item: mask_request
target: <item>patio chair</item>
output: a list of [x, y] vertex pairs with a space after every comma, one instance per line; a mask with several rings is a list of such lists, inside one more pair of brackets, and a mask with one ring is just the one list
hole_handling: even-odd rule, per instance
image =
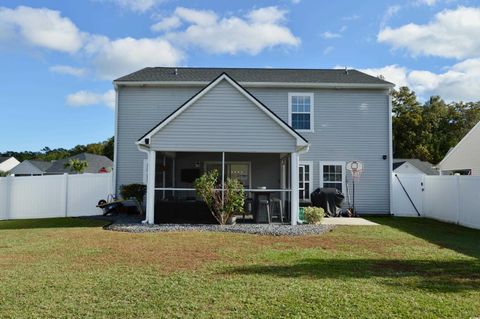
[[271, 198], [270, 204], [271, 218], [277, 217], [276, 218], [280, 219], [281, 223], [283, 223], [284, 216], [283, 215], [283, 204], [281, 199], [277, 198], [273, 198], [272, 200]]
[[254, 215], [254, 200], [251, 198], [246, 198], [244, 204], [243, 218], [243, 222], [245, 222], [246, 218], [246, 214], [253, 215]]

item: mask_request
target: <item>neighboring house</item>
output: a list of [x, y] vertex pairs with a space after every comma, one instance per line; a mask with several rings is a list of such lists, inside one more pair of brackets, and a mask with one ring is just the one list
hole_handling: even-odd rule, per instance
[[0, 171], [4, 172], [8, 172], [20, 163], [15, 157], [0, 157]]
[[441, 162], [437, 166], [438, 169], [441, 175], [451, 175], [455, 174], [480, 176], [480, 121], [472, 128], [454, 148], [449, 151]]
[[19, 164], [12, 169], [9, 173], [16, 176], [37, 176], [45, 174], [46, 170], [52, 165], [52, 162], [47, 161], [35, 160], [25, 160]]
[[70, 160], [75, 159], [83, 161], [87, 161], [88, 165], [84, 171], [84, 173], [101, 173], [106, 171], [104, 170], [111, 170], [113, 166], [113, 162], [105, 156], [88, 153], [82, 153], [67, 158], [55, 161], [52, 164], [45, 172], [45, 175], [63, 174], [65, 173], [72, 174], [76, 174], [69, 167], [65, 168], [65, 164], [69, 162]]
[[281, 69], [203, 68], [159, 68], [146, 68], [115, 80], [116, 100], [115, 178], [116, 190], [121, 184], [147, 183], [147, 222], [152, 223], [162, 217], [161, 202], [170, 199], [190, 199], [195, 196], [192, 181], [205, 171], [217, 168], [221, 173], [224, 162], [225, 177], [238, 178], [243, 184], [248, 195], [253, 197], [263, 192], [280, 199], [292, 224], [297, 223], [299, 202], [309, 201], [310, 193], [318, 187], [334, 187], [345, 193], [351, 191], [351, 177], [344, 167], [349, 160], [361, 160], [364, 164], [364, 171], [356, 186], [356, 206], [359, 213], [382, 214], [390, 212], [391, 167], [391, 105], [389, 92], [393, 84], [355, 70]]
[[393, 159], [393, 172], [401, 174], [409, 174], [430, 175], [439, 175], [439, 173], [434, 167], [431, 163], [417, 159]]

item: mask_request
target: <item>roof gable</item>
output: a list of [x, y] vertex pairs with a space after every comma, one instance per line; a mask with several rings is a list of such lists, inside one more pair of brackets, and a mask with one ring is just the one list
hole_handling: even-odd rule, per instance
[[[441, 168], [445, 164], [459, 154], [463, 152], [468, 152], [468, 146], [472, 147], [471, 145], [478, 150], [480, 147], [480, 120], [460, 141], [454, 148], [449, 150], [449, 151], [442, 160], [437, 166]], [[473, 151], [473, 149], [470, 150]]]
[[418, 159], [394, 159], [393, 162], [393, 170], [395, 170], [406, 163], [407, 163], [414, 167], [421, 172], [427, 175], [439, 175], [438, 171], [433, 168], [433, 164], [430, 163], [426, 161], [422, 161]]
[[229, 76], [225, 73], [222, 73], [219, 77], [214, 80], [167, 117], [149, 131], [137, 141], [137, 144], [148, 145], [147, 140], [151, 139], [154, 135], [165, 127], [177, 117], [184, 112], [219, 84], [223, 81], [227, 82], [241, 94], [247, 98], [251, 102], [260, 110], [265, 114], [296, 140], [297, 146], [301, 148], [308, 148], [308, 141], [280, 118], [266, 106], [257, 99]]

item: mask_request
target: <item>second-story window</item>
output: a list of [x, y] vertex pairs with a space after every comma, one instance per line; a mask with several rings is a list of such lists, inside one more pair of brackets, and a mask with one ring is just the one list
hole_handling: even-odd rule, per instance
[[295, 130], [300, 131], [313, 131], [313, 112], [314, 108], [313, 93], [289, 93], [289, 123]]

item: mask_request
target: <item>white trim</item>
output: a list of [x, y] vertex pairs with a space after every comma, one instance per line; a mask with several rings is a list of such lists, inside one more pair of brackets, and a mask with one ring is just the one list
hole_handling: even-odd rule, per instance
[[388, 157], [388, 161], [389, 169], [388, 167], [389, 176], [388, 174], [389, 182], [389, 194], [390, 194], [389, 198], [390, 204], [389, 206], [390, 210], [390, 214], [393, 214], [393, 182], [392, 178], [393, 162], [393, 145], [392, 122], [392, 97], [391, 93], [389, 93], [388, 98], [388, 126], [389, 124], [388, 131], [389, 144]]
[[156, 159], [156, 151], [149, 151], [148, 162], [149, 160], [148, 169], [147, 192], [146, 219], [149, 224], [154, 224], [155, 202], [155, 189]]
[[221, 163], [222, 169], [222, 204], [222, 209], [224, 208], [225, 190], [225, 164], [226, 166], [225, 159], [225, 152], [222, 152], [222, 159]]
[[[304, 82], [245, 82], [243, 81], [238, 83], [245, 87], [275, 87], [315, 88], [344, 89], [389, 89], [394, 87], [394, 84], [390, 84], [350, 83], [326, 83]], [[149, 86], [204, 86], [208, 84], [208, 81], [114, 81], [114, 87], [123, 86], [146, 87]]]
[[[323, 175], [323, 166], [327, 165], [331, 165], [342, 166], [342, 192], [345, 193], [346, 189], [346, 162], [344, 161], [320, 161], [319, 164], [319, 178], [320, 176], [319, 182], [319, 186], [322, 188], [324, 184]], [[332, 182], [335, 183], [339, 183], [337, 182]]]
[[113, 189], [114, 187], [113, 193], [116, 194], [117, 190], [117, 176], [118, 156], [117, 152], [118, 148], [118, 123], [119, 97], [119, 93], [117, 88], [115, 85], [115, 112], [114, 133], [114, 148], [113, 169]]
[[468, 138], [475, 130], [480, 129], [480, 121], [468, 132], [452, 150], [447, 153], [440, 163], [439, 163], [435, 166], [438, 167], [441, 171], [441, 167], [444, 162], [449, 156], [457, 150], [464, 141], [468, 139]]
[[[299, 161], [299, 166], [303, 165], [305, 166], [309, 166], [309, 181], [308, 179], [309, 187], [309, 193], [310, 195], [313, 191], [313, 176], [314, 166], [313, 161]], [[306, 200], [307, 199], [298, 199], [303, 203], [312, 201], [310, 199]]]
[[187, 109], [218, 84], [223, 80], [225, 80], [240, 92], [255, 105], [296, 139], [297, 147], [303, 148], [308, 147], [308, 143], [298, 135], [295, 130], [288, 126], [282, 121], [271, 113], [271, 111], [267, 110], [261, 103], [251, 96], [251, 95], [235, 82], [226, 74], [222, 74], [213, 82], [196, 95], [185, 104], [174, 112], [173, 114], [158, 125], [150, 132], [142, 138], [143, 143], [137, 142], [135, 143], [140, 144], [144, 144], [145, 139], [149, 139], [159, 131]]
[[299, 157], [298, 153], [291, 153], [291, 162], [290, 160], [291, 166], [291, 204], [291, 225], [295, 225], [298, 223], [299, 207], [299, 192], [298, 188], [299, 180], [298, 182], [299, 168]]
[[292, 122], [292, 97], [297, 96], [306, 96], [310, 97], [311, 104], [310, 107], [310, 129], [307, 130], [303, 129], [297, 129], [293, 128], [298, 132], [314, 132], [314, 93], [308, 92], [289, 92], [288, 95], [288, 123], [293, 129]]

